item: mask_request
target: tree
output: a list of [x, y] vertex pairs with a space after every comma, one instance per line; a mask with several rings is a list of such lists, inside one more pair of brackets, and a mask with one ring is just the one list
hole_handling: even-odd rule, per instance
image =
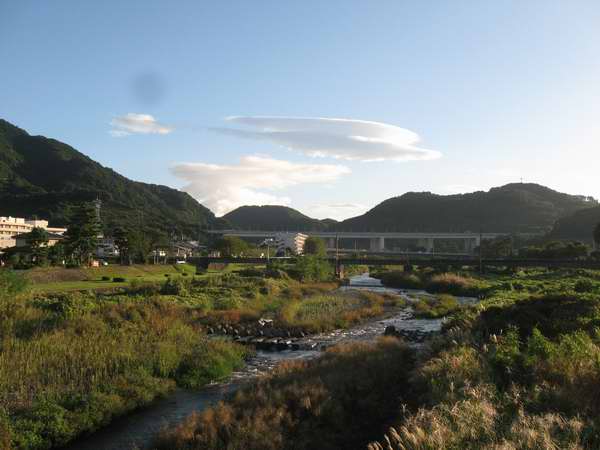
[[45, 260], [47, 255], [48, 249], [47, 245], [49, 240], [48, 232], [44, 229], [40, 227], [34, 227], [28, 235], [26, 239], [31, 252], [32, 262], [38, 265], [42, 264]]
[[219, 251], [222, 256], [238, 256], [244, 253], [248, 248], [248, 244], [239, 237], [231, 236], [224, 236], [215, 243], [215, 249]]
[[593, 231], [593, 237], [596, 249], [599, 250], [600, 250], [600, 223], [598, 223], [595, 227]]
[[152, 243], [148, 233], [138, 230], [130, 230], [127, 235], [128, 243], [128, 255], [129, 259], [143, 264], [147, 263], [148, 257], [152, 248]]
[[318, 237], [312, 236], [309, 236], [304, 243], [303, 252], [306, 255], [314, 255], [320, 257], [326, 256], [327, 249], [324, 240]]
[[113, 235], [114, 243], [118, 250], [121, 264], [125, 264], [126, 262], [130, 265], [129, 244], [128, 233], [123, 227], [118, 227], [113, 230]]
[[101, 225], [99, 221], [95, 207], [89, 203], [83, 203], [76, 207], [73, 214], [66, 233], [65, 232], [67, 252], [74, 263], [78, 265], [87, 264], [89, 265], [97, 248], [98, 238], [101, 232]]

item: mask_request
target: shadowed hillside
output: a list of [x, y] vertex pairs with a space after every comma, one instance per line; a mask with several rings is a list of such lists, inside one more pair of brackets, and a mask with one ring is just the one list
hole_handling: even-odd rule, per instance
[[336, 229], [341, 230], [366, 231], [444, 231], [452, 232], [480, 231], [536, 233], [549, 231], [557, 219], [596, 205], [595, 201], [582, 196], [575, 196], [561, 193], [540, 185], [532, 184], [515, 183], [491, 189], [487, 192], [480, 191], [472, 193], [453, 195], [439, 195], [428, 192], [417, 193], [411, 192], [384, 201], [363, 215], [340, 222]]
[[596, 207], [578, 211], [573, 214], [558, 220], [555, 225], [550, 236], [560, 239], [570, 239], [592, 241], [592, 231], [597, 224], [600, 223], [600, 206], [596, 206]]
[[235, 209], [222, 217], [236, 228], [246, 230], [286, 231], [290, 230], [299, 231], [317, 231], [326, 230], [328, 227], [327, 223], [309, 217], [291, 208], [283, 206], [267, 205], [263, 206], [243, 206]]
[[114, 224], [138, 226], [143, 223], [164, 232], [178, 231], [196, 237], [201, 227], [214, 226], [220, 222], [211, 211], [201, 205], [188, 194], [168, 187], [132, 181], [101, 165], [64, 143], [40, 136], [30, 136], [27, 132], [0, 119], [0, 215], [6, 215], [30, 217], [34, 215], [49, 219], [53, 226], [66, 225], [69, 208], [78, 203], [98, 198], [102, 199], [102, 216], [105, 226], [109, 227]]

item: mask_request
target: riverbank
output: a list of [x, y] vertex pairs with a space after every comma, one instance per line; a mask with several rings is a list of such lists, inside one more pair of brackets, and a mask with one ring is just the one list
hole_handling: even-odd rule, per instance
[[253, 348], [232, 342], [229, 335], [206, 334], [212, 326], [226, 329], [266, 318], [280, 330], [302, 330], [305, 334], [348, 326], [379, 315], [387, 299], [377, 295], [332, 292], [337, 288], [337, 283], [300, 283], [288, 278], [273, 279], [225, 273], [214, 277], [169, 276], [160, 281], [134, 281], [127, 288], [109, 292], [64, 292], [60, 293], [16, 292], [4, 286], [2, 303], [0, 370], [0, 433], [3, 440], [18, 449], [36, 449], [60, 447], [81, 434], [96, 430], [123, 415], [150, 405], [158, 398], [166, 396], [178, 387], [197, 389], [228, 376], [243, 365]]
[[[442, 324], [442, 334], [429, 342], [411, 364], [401, 354], [381, 365], [373, 361], [390, 354], [384, 343], [344, 350], [339, 353], [373, 358], [363, 370], [334, 357], [286, 366], [255, 387], [242, 391], [223, 403], [191, 417], [180, 426], [166, 430], [153, 446], [158, 449], [217, 449], [229, 445], [233, 448], [281, 450], [285, 449], [336, 448], [380, 450], [385, 448], [398, 449], [553, 449], [557, 448], [584, 449], [599, 448], [597, 387], [600, 381], [600, 339], [597, 332], [600, 321], [600, 273], [591, 271], [559, 271], [531, 270], [514, 273], [485, 275], [459, 274], [486, 283], [489, 287], [482, 301], [458, 310]], [[382, 391], [390, 395], [384, 399], [377, 397]], [[393, 409], [386, 401], [392, 397]]]

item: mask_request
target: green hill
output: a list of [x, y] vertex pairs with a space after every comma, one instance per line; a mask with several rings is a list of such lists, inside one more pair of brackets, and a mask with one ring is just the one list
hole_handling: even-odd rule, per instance
[[368, 231], [426, 231], [457, 232], [472, 231], [538, 233], [547, 232], [551, 230], [556, 220], [597, 204], [593, 199], [561, 193], [540, 185], [516, 183], [491, 189], [487, 192], [480, 191], [471, 193], [454, 195], [439, 195], [428, 192], [417, 193], [412, 192], [386, 200], [363, 215], [340, 222], [335, 228], [339, 230]]
[[551, 237], [559, 239], [569, 239], [586, 241], [590, 242], [593, 241], [592, 232], [594, 228], [600, 221], [600, 206], [599, 206], [578, 211], [566, 217], [559, 219], [556, 223], [551, 233]]
[[224, 215], [223, 219], [232, 224], [234, 228], [245, 230], [288, 231], [319, 231], [327, 229], [327, 224], [307, 216], [294, 209], [284, 206], [267, 205], [263, 206], [242, 206]]
[[221, 223], [210, 210], [201, 205], [188, 194], [165, 186], [132, 181], [103, 166], [66, 144], [40, 136], [31, 136], [27, 132], [0, 119], [0, 214], [24, 217], [36, 216], [50, 220], [51, 225], [60, 226], [67, 224], [69, 210], [74, 204], [98, 198], [102, 200], [102, 216], [104, 228], [110, 228], [115, 225], [128, 225], [147, 228], [167, 233], [174, 231], [196, 238], [201, 227], [211, 227]]

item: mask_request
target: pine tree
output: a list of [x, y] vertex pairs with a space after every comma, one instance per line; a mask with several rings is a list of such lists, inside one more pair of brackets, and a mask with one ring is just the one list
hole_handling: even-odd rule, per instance
[[101, 225], [98, 217], [96, 207], [92, 204], [84, 203], [76, 207], [66, 233], [66, 245], [67, 251], [70, 257], [75, 264], [80, 265], [84, 264], [89, 265], [97, 248], [98, 238], [101, 232]]

